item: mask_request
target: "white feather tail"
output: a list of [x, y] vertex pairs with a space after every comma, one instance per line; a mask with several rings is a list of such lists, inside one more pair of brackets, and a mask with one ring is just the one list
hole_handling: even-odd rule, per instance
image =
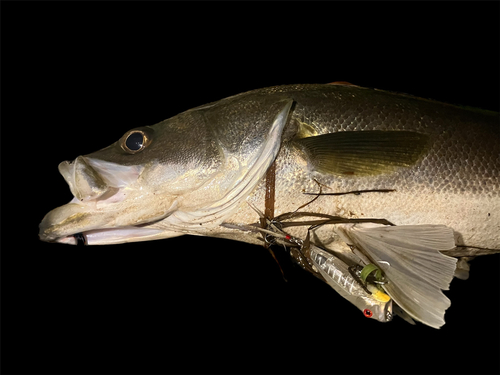
[[397, 304], [413, 318], [434, 328], [438, 328], [445, 324], [444, 317], [445, 310], [451, 305], [450, 300], [440, 290], [448, 290], [455, 271], [457, 259], [444, 255], [440, 251], [449, 250], [455, 247], [453, 232], [451, 228], [441, 225], [382, 226], [371, 224], [357, 224], [339, 228], [350, 244], [354, 245], [375, 263], [385, 274], [388, 281], [384, 288]]

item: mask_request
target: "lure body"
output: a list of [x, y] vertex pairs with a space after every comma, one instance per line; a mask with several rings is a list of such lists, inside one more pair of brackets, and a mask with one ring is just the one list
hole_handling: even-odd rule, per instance
[[337, 257], [326, 252], [315, 246], [311, 246], [310, 251], [310, 258], [316, 271], [320, 273], [324, 280], [343, 297], [353, 304], [364, 313], [366, 317], [372, 318], [382, 322], [387, 322], [392, 320], [392, 300], [386, 295], [378, 291], [377, 288], [372, 286], [373, 294], [362, 287], [359, 280], [356, 280], [352, 275], [347, 264]]

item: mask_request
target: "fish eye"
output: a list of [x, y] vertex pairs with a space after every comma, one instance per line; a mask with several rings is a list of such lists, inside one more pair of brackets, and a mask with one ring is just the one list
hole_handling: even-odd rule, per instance
[[364, 309], [363, 312], [364, 316], [368, 318], [371, 318], [373, 315], [372, 311], [368, 309]]
[[130, 134], [127, 138], [125, 142], [125, 145], [129, 150], [134, 151], [138, 151], [143, 147], [144, 141], [144, 135], [140, 132], [135, 132]]
[[142, 128], [131, 130], [124, 135], [120, 140], [120, 145], [123, 150], [130, 154], [134, 154], [139, 152], [148, 146], [151, 141], [151, 133], [152, 129]]

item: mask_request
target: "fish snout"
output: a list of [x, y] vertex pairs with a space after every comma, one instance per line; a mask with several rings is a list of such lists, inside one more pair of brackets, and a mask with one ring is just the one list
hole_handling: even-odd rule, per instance
[[68, 184], [73, 195], [80, 201], [85, 201], [98, 198], [108, 190], [108, 185], [95, 169], [91, 166], [85, 157], [79, 156], [72, 162], [65, 161], [59, 164], [58, 168], [60, 173]]

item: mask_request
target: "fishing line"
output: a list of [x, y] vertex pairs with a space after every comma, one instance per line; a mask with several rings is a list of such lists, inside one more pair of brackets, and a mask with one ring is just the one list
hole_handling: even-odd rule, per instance
[[366, 190], [357, 190], [348, 192], [334, 193], [321, 193], [317, 193], [303, 192], [304, 195], [309, 195], [328, 196], [338, 196], [352, 194], [356, 195], [360, 195], [363, 193], [379, 192], [384, 193], [392, 192], [397, 191], [394, 189], [370, 189]]

